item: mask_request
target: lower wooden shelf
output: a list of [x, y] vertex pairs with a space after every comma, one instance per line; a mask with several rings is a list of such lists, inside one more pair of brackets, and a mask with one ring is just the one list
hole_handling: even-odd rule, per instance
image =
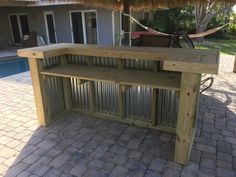
[[49, 69], [41, 71], [40, 74], [46, 75], [63, 77], [76, 78], [83, 80], [96, 81], [100, 81], [111, 82], [120, 84], [124, 85], [128, 85], [145, 86], [154, 88], [174, 90], [179, 91], [180, 89], [180, 85], [181, 75], [177, 73], [156, 73], [147, 71], [127, 70], [122, 70], [115, 68], [100, 67], [84, 65], [66, 64], [68, 65], [59, 65]]

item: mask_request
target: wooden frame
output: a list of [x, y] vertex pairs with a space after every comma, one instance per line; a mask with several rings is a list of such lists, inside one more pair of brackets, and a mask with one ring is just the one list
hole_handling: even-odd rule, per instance
[[[51, 109], [49, 102], [51, 96], [46, 93], [44, 77], [56, 77], [62, 79], [62, 85], [65, 109], [67, 112], [73, 108], [72, 99], [72, 88], [70, 79], [75, 78], [81, 80], [80, 84], [88, 83], [88, 110], [76, 109], [87, 114], [92, 115], [106, 119], [122, 122], [155, 129], [172, 133], [176, 133], [175, 161], [181, 164], [187, 164], [194, 136], [196, 119], [198, 110], [198, 101], [201, 75], [202, 73], [217, 74], [219, 65], [219, 50], [202, 50], [163, 48], [117, 47], [108, 47], [93, 45], [69, 44], [59, 44], [48, 46], [17, 50], [20, 57], [28, 57], [29, 61], [39, 123], [41, 126], [48, 126], [57, 115], [52, 116]], [[126, 103], [125, 92], [133, 86], [147, 86], [152, 88], [151, 97], [151, 107], [149, 122], [125, 117], [126, 108], [125, 105]], [[177, 122], [177, 128], [160, 125], [156, 122], [157, 106], [158, 105], [157, 98], [157, 89], [166, 89], [180, 92], [179, 97], [179, 104]], [[96, 111], [95, 81], [104, 82], [109, 82], [118, 84], [118, 115], [109, 115]], [[150, 61], [154, 62], [151, 71], [136, 71], [125, 68], [125, 60], [131, 60], [135, 61], [140, 60]], [[110, 67], [95, 66], [94, 59], [97, 57], [103, 57], [108, 60], [109, 56], [117, 61], [117, 67]], [[68, 55], [85, 56], [87, 62], [82, 65], [68, 62]], [[43, 68], [42, 63], [49, 58], [55, 56], [59, 57], [59, 63], [55, 64], [50, 68]], [[164, 70], [171, 71], [158, 73], [156, 65], [157, 61], [162, 61]]]
[[219, 51], [214, 49], [208, 50], [191, 49], [177, 48], [168, 48], [146, 47], [135, 47], [113, 46], [90, 45], [76, 44], [63, 43], [52, 45], [18, 50], [18, 56], [23, 57], [37, 58], [42, 59], [50, 57], [70, 54], [73, 55], [96, 56], [97, 57], [107, 57], [125, 59], [138, 60], [136, 59], [142, 60], [163, 61], [163, 70], [170, 71], [197, 73], [202, 74], [202, 73], [213, 74], [218, 74], [219, 62]]
[[95, 12], [96, 16], [97, 30], [97, 44], [99, 44], [99, 39], [98, 24], [98, 19], [97, 10], [91, 9], [89, 10], [73, 10], [69, 11], [70, 24], [71, 30], [71, 35], [72, 43], [74, 43], [74, 39], [73, 28], [71, 14], [76, 12], [80, 12], [82, 16], [82, 24], [83, 32], [84, 44], [87, 44], [87, 35], [85, 23], [85, 13], [90, 12]]
[[55, 38], [55, 43], [57, 43], [57, 37], [56, 28], [55, 21], [54, 12], [52, 11], [44, 11], [44, 16], [45, 26], [47, 37], [47, 42], [48, 44], [52, 44], [50, 41], [49, 31], [48, 30], [47, 15], [52, 15], [53, 21], [54, 32]]
[[[113, 41], [113, 46], [117, 45], [115, 44], [116, 40], [115, 31], [115, 23], [116, 25], [115, 20], [115, 13], [119, 13], [119, 23], [120, 29], [119, 30], [121, 34], [122, 30], [122, 21], [121, 17], [122, 13], [120, 10], [113, 10], [112, 13], [112, 27]], [[121, 44], [121, 39], [120, 37], [119, 44], [120, 46]]]
[[[28, 14], [26, 13], [14, 13], [12, 14], [8, 14], [8, 19], [11, 32], [11, 36], [13, 41], [15, 42], [15, 40], [13, 34], [12, 27], [11, 23], [10, 16], [14, 16], [14, 14], [17, 18], [17, 24], [19, 29], [20, 37], [23, 38], [22, 27], [21, 29], [20, 15], [26, 15], [27, 17], [28, 27], [29, 25], [28, 18]], [[18, 44], [17, 42], [16, 44]]]

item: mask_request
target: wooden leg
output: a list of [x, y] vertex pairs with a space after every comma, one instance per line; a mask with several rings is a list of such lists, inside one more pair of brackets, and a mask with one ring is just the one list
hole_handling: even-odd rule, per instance
[[[62, 80], [63, 87], [64, 101], [65, 105], [65, 109], [68, 110], [72, 109], [72, 95], [71, 82], [71, 78], [67, 78], [63, 77]], [[61, 57], [61, 64], [64, 65], [62, 64], [66, 64], [68, 63], [67, 58], [63, 57]]]
[[95, 112], [96, 107], [96, 103], [95, 100], [96, 102], [95, 97], [95, 88], [94, 81], [88, 81], [89, 91], [89, 102], [90, 110], [91, 112]]
[[71, 86], [71, 82], [70, 78], [62, 78], [63, 87], [64, 99], [65, 105], [65, 109], [68, 110], [72, 109], [72, 95], [71, 91], [72, 93]]
[[195, 121], [197, 114], [198, 99], [199, 93], [201, 75], [199, 74], [187, 73], [182, 73], [181, 84], [180, 93], [179, 104], [179, 108], [177, 124], [176, 133], [175, 155], [175, 162], [182, 164], [187, 164], [191, 150], [193, 140], [195, 131]]
[[40, 71], [42, 70], [42, 65], [41, 67], [40, 59], [33, 58], [29, 58], [29, 63], [31, 76], [34, 93], [34, 97], [37, 110], [38, 121], [41, 127], [42, 126], [46, 126], [50, 124], [51, 118], [49, 115], [49, 109], [48, 105], [49, 103], [47, 98], [45, 85], [44, 80], [42, 75], [40, 75]]
[[125, 115], [125, 91], [126, 91], [123, 85], [119, 85], [118, 101], [119, 107], [119, 117], [122, 119], [124, 119]]
[[152, 89], [151, 98], [151, 122], [152, 126], [156, 126], [157, 124], [157, 120], [156, 116], [157, 112], [157, 96], [158, 90], [156, 89]]
[[233, 72], [236, 73], [236, 54], [235, 56], [234, 65]]

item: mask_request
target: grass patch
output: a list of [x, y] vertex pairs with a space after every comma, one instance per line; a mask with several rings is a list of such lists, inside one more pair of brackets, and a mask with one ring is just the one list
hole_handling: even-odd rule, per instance
[[196, 44], [196, 48], [199, 49], [219, 49], [221, 53], [222, 54], [235, 55], [236, 53], [236, 41], [235, 39], [233, 40], [212, 40], [206, 41], [202, 44]]

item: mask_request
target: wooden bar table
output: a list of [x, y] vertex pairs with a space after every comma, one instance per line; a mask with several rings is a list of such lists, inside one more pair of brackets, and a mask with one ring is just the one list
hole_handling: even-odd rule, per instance
[[[219, 66], [219, 50], [213, 50], [181, 49], [171, 48], [121, 47], [91, 45], [71, 44], [64, 43], [47, 46], [24, 49], [17, 50], [19, 56], [28, 58], [36, 105], [39, 125], [44, 126], [48, 126], [62, 114], [71, 110], [77, 110], [87, 114], [116, 121], [128, 123], [176, 134], [175, 154], [174, 158], [175, 162], [182, 164], [187, 164], [194, 136], [196, 119], [198, 110], [198, 104], [201, 74], [217, 74]], [[162, 63], [163, 71], [159, 73], [157, 67]]]

